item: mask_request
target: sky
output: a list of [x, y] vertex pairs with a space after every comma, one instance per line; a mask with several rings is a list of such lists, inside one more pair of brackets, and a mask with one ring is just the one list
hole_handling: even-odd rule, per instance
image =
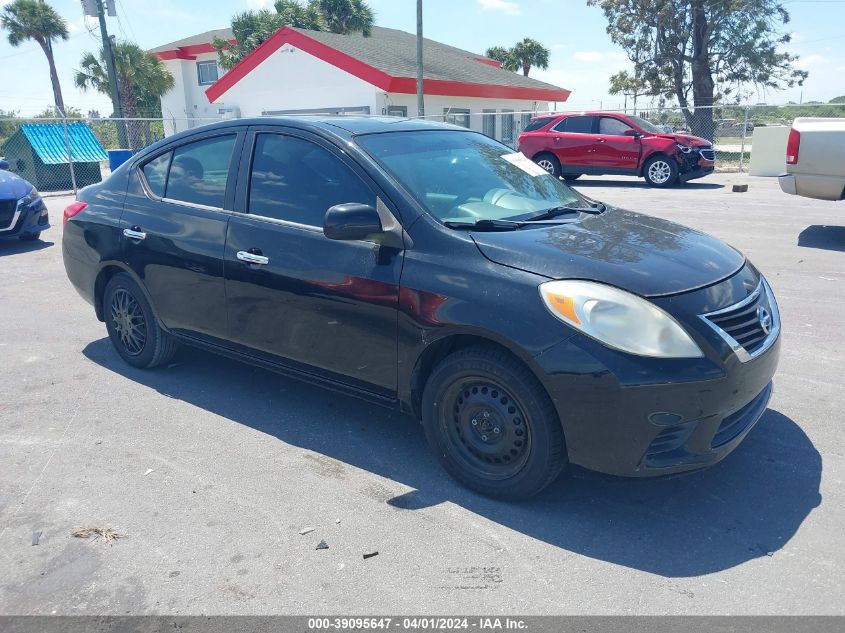
[[[623, 98], [607, 94], [609, 76], [626, 67], [626, 56], [606, 35], [606, 21], [600, 9], [587, 6], [586, 0], [424, 0], [424, 36], [481, 54], [492, 45], [510, 46], [526, 36], [540, 41], [552, 51], [548, 70], [532, 70], [531, 76], [573, 91], [565, 107], [619, 109]], [[751, 95], [749, 101], [775, 104], [790, 101], [827, 100], [845, 93], [845, 46], [837, 45], [845, 19], [845, 0], [784, 0], [784, 4], [793, 18], [784, 30], [793, 36], [787, 50], [801, 56], [798, 65], [811, 73], [802, 88]], [[232, 14], [249, 8], [272, 7], [272, 0], [117, 0], [118, 18], [108, 18], [109, 33], [150, 48], [205, 31], [228, 26]], [[8, 43], [5, 32], [0, 29], [0, 110], [14, 110], [25, 116], [38, 113], [53, 103], [46, 58], [35, 43], [25, 43], [15, 49]], [[73, 86], [73, 75], [84, 53], [100, 48], [97, 20], [83, 18], [80, 0], [47, 0], [68, 21], [70, 39], [55, 43], [56, 60], [65, 103], [86, 113], [93, 109], [106, 116], [112, 111], [108, 98], [95, 92], [81, 92]], [[416, 0], [367, 0], [376, 13], [376, 25], [414, 32], [416, 27]]]

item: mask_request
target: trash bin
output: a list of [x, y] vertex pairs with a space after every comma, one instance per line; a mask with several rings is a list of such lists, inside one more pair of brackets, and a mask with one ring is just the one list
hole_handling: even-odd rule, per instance
[[116, 149], [114, 150], [107, 150], [109, 157], [109, 165], [110, 171], [114, 171], [133, 156], [132, 150], [126, 149]]

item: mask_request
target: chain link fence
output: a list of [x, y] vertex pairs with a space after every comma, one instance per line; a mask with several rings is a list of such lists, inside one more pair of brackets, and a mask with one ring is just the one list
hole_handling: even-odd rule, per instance
[[[179, 130], [193, 128], [219, 119], [181, 119], [167, 118], [119, 119], [94, 118], [60, 119], [2, 117], [0, 121], [0, 157], [9, 164], [9, 170], [19, 174], [45, 193], [75, 192], [78, 188], [107, 178], [111, 168], [141, 149]], [[591, 112], [620, 112], [642, 118], [666, 132], [696, 135], [712, 141], [716, 156], [716, 171], [746, 171], [753, 151], [754, 130], [774, 126], [790, 127], [796, 117], [824, 117], [845, 118], [845, 103], [780, 105], [725, 105], [687, 110], [675, 107], [630, 108], [619, 110], [591, 110]], [[423, 118], [448, 122], [481, 132], [514, 149], [518, 149], [518, 137], [536, 116], [577, 111], [571, 108], [555, 111], [482, 108], [478, 110], [454, 108]]]
[[78, 188], [101, 181], [109, 175], [112, 168], [120, 164], [133, 154], [179, 129], [191, 128], [215, 120], [146, 118], [124, 119], [100, 118], [34, 118], [0, 117], [0, 158], [8, 164], [8, 169], [26, 179], [44, 194], [58, 195], [76, 192]]

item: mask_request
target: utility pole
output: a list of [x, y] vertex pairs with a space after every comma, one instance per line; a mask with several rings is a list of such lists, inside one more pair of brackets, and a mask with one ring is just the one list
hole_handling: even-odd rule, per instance
[[417, 28], [416, 51], [417, 76], [416, 81], [418, 116], [425, 116], [423, 84], [423, 19], [422, 4], [423, 0], [417, 0]]
[[[123, 115], [119, 94], [119, 89], [114, 57], [113, 42], [108, 33], [105, 19], [107, 10], [109, 15], [116, 16], [116, 10], [114, 0], [83, 0], [83, 8], [85, 15], [95, 16], [98, 18], [110, 89], [110, 94], [115, 118], [122, 119]], [[126, 130], [124, 120], [116, 123], [119, 142], [124, 149], [128, 147]]]

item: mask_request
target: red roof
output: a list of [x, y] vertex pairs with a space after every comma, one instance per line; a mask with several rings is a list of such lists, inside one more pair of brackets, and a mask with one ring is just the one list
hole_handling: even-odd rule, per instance
[[[286, 26], [279, 30], [206, 90], [208, 100], [213, 103], [284, 45], [289, 44], [388, 92], [414, 94], [416, 90], [414, 51], [414, 35], [393, 29], [374, 27], [372, 37], [363, 38], [360, 34], [346, 35], [305, 30]], [[571, 91], [499, 68], [500, 62], [430, 40], [425, 40], [424, 93], [430, 95], [479, 97], [541, 101], [566, 101]], [[162, 59], [191, 59], [198, 53], [214, 51], [211, 44], [192, 44], [154, 52]]]

